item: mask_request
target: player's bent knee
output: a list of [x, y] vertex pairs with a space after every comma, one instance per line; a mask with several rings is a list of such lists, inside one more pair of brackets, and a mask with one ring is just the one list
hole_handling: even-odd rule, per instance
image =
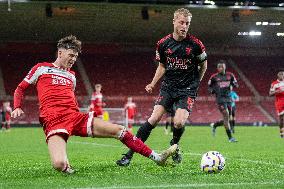
[[56, 160], [52, 162], [52, 164], [53, 168], [59, 171], [63, 171], [65, 169], [66, 165], [66, 161], [64, 160]]
[[182, 128], [184, 125], [185, 124], [181, 121], [177, 121], [174, 123], [174, 127], [178, 129]]
[[148, 120], [148, 121], [151, 125], [155, 125], [160, 121], [161, 117], [155, 116], [151, 116]]

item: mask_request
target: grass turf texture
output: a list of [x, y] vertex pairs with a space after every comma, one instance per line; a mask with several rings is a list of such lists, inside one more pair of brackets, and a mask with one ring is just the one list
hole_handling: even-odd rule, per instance
[[[236, 129], [236, 138], [240, 141], [237, 143], [229, 143], [226, 137], [224, 128], [218, 128], [216, 137], [211, 137], [211, 129], [208, 127], [187, 127], [184, 135], [181, 141], [181, 145], [184, 156], [184, 161], [179, 165], [174, 167], [170, 164], [165, 167], [158, 167], [151, 161], [136, 154], [129, 167], [120, 167], [116, 166], [115, 161], [121, 157], [121, 153], [126, 152], [126, 149], [120, 142], [113, 139], [96, 139], [89, 138], [71, 137], [68, 143], [68, 150], [69, 160], [77, 172], [72, 175], [66, 175], [57, 172], [52, 169], [50, 163], [49, 156], [42, 129], [40, 128], [16, 128], [9, 132], [0, 132], [0, 188], [113, 188], [187, 188], [191, 187], [198, 188], [284, 188], [284, 164], [283, 160], [284, 148], [284, 139], [279, 139], [278, 128], [274, 127], [259, 128], [253, 127], [240, 127]], [[201, 154], [211, 150], [215, 150], [221, 152], [226, 158], [226, 167], [224, 171], [218, 174], [207, 175], [201, 172], [200, 167]], [[171, 136], [164, 134], [163, 128], [159, 127], [155, 129], [147, 142], [155, 151], [160, 151], [168, 147]]]

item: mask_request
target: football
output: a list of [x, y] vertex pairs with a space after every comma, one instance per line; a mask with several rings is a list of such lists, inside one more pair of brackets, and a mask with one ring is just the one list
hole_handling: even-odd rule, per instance
[[210, 151], [206, 153], [202, 156], [201, 163], [201, 170], [206, 173], [218, 173], [222, 171], [225, 167], [225, 159], [221, 154], [220, 152], [214, 151]]

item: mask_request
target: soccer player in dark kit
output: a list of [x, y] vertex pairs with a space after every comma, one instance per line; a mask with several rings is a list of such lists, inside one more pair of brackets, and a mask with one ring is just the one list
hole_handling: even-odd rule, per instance
[[[190, 24], [192, 15], [186, 8], [182, 8], [175, 11], [173, 21], [174, 30], [172, 34], [167, 35], [158, 41], [156, 49], [156, 59], [159, 63], [151, 83], [147, 85], [145, 89], [149, 94], [154, 89], [158, 81], [164, 76], [159, 96], [156, 101], [152, 114], [148, 120], [140, 127], [136, 135], [136, 137], [141, 139], [143, 142], [147, 140], [152, 130], [160, 120], [162, 118], [163, 114], [170, 110], [174, 105], [176, 108], [174, 119], [173, 137], [169, 144], [179, 144], [180, 139], [184, 132], [184, 125], [190, 114], [197, 94], [197, 90], [207, 68], [207, 55], [205, 51], [205, 48], [201, 41], [192, 35], [187, 34]], [[116, 163], [120, 166], [125, 166], [129, 165], [134, 153], [133, 150], [130, 150]], [[181, 163], [182, 159], [180, 148], [172, 156], [174, 163]]]
[[[234, 133], [235, 133], [235, 128], [234, 130], [235, 126], [236, 114], [236, 102], [240, 101], [239, 100], [239, 97], [237, 93], [236, 92], [232, 90], [233, 87], [231, 86], [231, 90], [229, 94], [229, 95], [232, 100], [232, 101], [229, 108], [227, 109], [229, 109], [230, 119], [230, 124], [231, 132]], [[216, 133], [216, 128], [220, 126], [224, 125], [224, 120], [222, 120], [224, 119], [220, 120], [214, 123], [211, 123], [210, 125], [212, 129], [212, 133], [214, 137]]]
[[230, 142], [237, 142], [237, 140], [233, 137], [231, 132], [229, 120], [230, 118], [230, 110], [229, 110], [231, 107], [232, 99], [230, 96], [231, 87], [238, 87], [237, 81], [234, 75], [235, 74], [229, 73], [231, 72], [226, 72], [226, 67], [225, 63], [221, 62], [222, 63], [218, 63], [217, 68], [218, 72], [212, 75], [209, 80], [208, 84], [209, 88], [209, 92], [212, 94], [215, 94], [218, 107], [220, 111], [223, 116], [223, 120], [225, 129]]

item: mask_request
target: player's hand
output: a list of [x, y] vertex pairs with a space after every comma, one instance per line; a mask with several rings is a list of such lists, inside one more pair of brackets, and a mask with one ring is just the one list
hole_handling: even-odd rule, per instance
[[20, 108], [16, 108], [11, 114], [12, 119], [13, 118], [16, 118], [22, 115], [23, 113], [24, 115], [24, 111]]
[[154, 85], [152, 85], [151, 83], [149, 84], [145, 87], [145, 89], [148, 93], [152, 93], [153, 89], [154, 89]]

